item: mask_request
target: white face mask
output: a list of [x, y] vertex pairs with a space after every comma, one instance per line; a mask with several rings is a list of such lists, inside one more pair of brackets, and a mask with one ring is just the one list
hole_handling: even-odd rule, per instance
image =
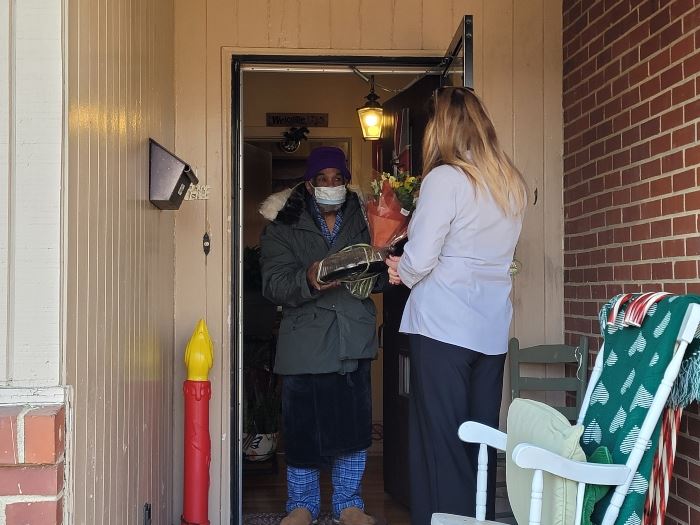
[[339, 205], [344, 203], [346, 199], [347, 190], [345, 185], [339, 185], [341, 186], [329, 187], [314, 187], [314, 195], [318, 204], [323, 205]]

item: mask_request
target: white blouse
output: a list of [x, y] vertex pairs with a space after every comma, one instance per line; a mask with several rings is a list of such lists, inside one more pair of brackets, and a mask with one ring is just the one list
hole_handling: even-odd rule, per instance
[[400, 279], [412, 290], [403, 314], [400, 332], [416, 334], [490, 355], [506, 353], [509, 328], [512, 316], [510, 266], [522, 225], [522, 217], [510, 217], [504, 214], [486, 190], [476, 192], [469, 178], [458, 168], [444, 165], [431, 170], [422, 182], [417, 206], [409, 225], [407, 242], [398, 269]]

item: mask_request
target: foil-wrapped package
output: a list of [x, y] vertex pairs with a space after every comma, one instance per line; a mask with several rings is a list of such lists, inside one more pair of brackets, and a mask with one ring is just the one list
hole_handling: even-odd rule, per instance
[[323, 284], [335, 281], [346, 282], [351, 282], [375, 276], [382, 272], [386, 269], [385, 259], [386, 252], [368, 245], [358, 244], [346, 248], [325, 258], [320, 262], [316, 279]]

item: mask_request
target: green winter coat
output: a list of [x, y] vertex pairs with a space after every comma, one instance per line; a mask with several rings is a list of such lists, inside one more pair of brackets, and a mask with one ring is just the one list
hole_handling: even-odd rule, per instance
[[353, 372], [357, 367], [357, 360], [375, 358], [377, 353], [376, 320], [375, 306], [371, 299], [361, 300], [351, 295], [343, 286], [319, 292], [310, 288], [306, 278], [307, 269], [312, 263], [353, 244], [370, 242], [369, 230], [356, 194], [349, 191], [343, 210], [343, 221], [334, 245], [330, 248], [306, 206], [306, 188], [302, 183], [291, 190], [272, 195], [261, 205], [261, 212], [271, 223], [266, 226], [261, 238], [262, 293], [267, 299], [284, 308], [279, 331], [274, 373], [285, 375]]

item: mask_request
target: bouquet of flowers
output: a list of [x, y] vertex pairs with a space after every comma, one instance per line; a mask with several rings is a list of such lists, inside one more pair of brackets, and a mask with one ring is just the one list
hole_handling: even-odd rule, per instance
[[391, 254], [400, 254], [407, 237], [407, 230], [410, 214], [414, 210], [421, 179], [404, 171], [399, 171], [394, 175], [385, 172], [376, 174], [371, 184], [372, 196], [366, 204], [366, 214], [371, 236], [371, 245], [356, 245], [348, 247], [324, 259], [319, 266], [317, 279], [321, 282], [343, 281], [354, 296], [367, 297], [373, 287], [376, 276], [385, 269], [384, 259]]
[[367, 205], [367, 215], [373, 246], [380, 249], [387, 249], [405, 237], [410, 215], [414, 208], [421, 182], [420, 177], [414, 176], [405, 171], [400, 170], [394, 175], [384, 172], [377, 174], [371, 184], [374, 198]]

